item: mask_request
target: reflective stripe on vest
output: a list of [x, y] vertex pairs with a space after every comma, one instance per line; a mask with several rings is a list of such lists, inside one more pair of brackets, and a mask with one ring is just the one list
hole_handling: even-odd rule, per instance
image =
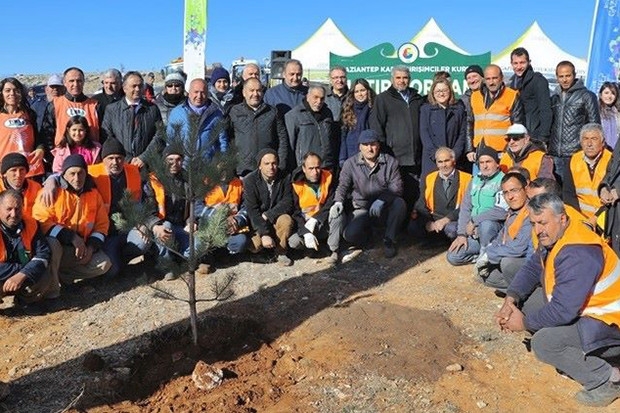
[[320, 180], [318, 194], [311, 188], [305, 180], [301, 180], [293, 182], [293, 189], [297, 195], [299, 200], [299, 206], [305, 219], [312, 217], [318, 213], [321, 207], [327, 199], [329, 192], [329, 188], [332, 181], [332, 173], [326, 170], [322, 170]]
[[[428, 174], [425, 181], [425, 197], [426, 205], [430, 212], [434, 213], [435, 209], [434, 198], [434, 189], [439, 173], [437, 170]], [[470, 174], [456, 169], [455, 173], [458, 174], [459, 184], [458, 190], [456, 196], [456, 202], [455, 209], [459, 208], [468, 186], [472, 178]]]
[[582, 310], [582, 314], [597, 319], [610, 325], [615, 324], [620, 326], [620, 260], [613, 250], [598, 235], [592, 231], [585, 224], [571, 220], [563, 235], [553, 247], [549, 253], [543, 266], [544, 270], [544, 291], [549, 301], [553, 300], [553, 289], [555, 285], [555, 260], [557, 256], [564, 247], [570, 245], [597, 245], [601, 247], [603, 255], [603, 269], [593, 289], [592, 293], [584, 304]]
[[576, 153], [571, 157], [570, 164], [570, 168], [581, 212], [589, 218], [593, 216], [598, 209], [602, 206], [598, 193], [598, 187], [605, 176], [608, 164], [611, 159], [612, 153], [605, 148], [595, 168], [592, 178], [590, 176], [589, 168], [584, 159], [584, 152], [580, 151]]
[[505, 134], [508, 128], [511, 124], [511, 110], [518, 95], [517, 91], [506, 86], [500, 96], [487, 108], [485, 108], [484, 97], [480, 90], [473, 92], [471, 98], [472, 112], [474, 116], [474, 132], [473, 145], [476, 149], [480, 143], [484, 140], [485, 144], [500, 152], [504, 151], [506, 147]]

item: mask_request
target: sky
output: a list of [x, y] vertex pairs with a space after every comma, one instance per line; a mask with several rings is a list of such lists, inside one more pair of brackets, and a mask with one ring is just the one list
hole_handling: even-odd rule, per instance
[[[241, 56], [261, 61], [269, 57], [271, 50], [296, 49], [330, 17], [355, 45], [364, 50], [384, 42], [390, 42], [396, 47], [409, 40], [433, 17], [446, 34], [460, 47], [472, 54], [497, 53], [515, 40], [536, 20], [548, 36], [564, 50], [578, 57], [587, 58], [592, 19], [596, 0], [564, 0], [560, 2], [543, 0], [518, 0], [507, 2], [485, 0], [401, 1], [394, 2], [334, 0], [313, 0], [306, 2], [208, 0], [206, 63], [220, 62], [226, 67]], [[78, 66], [87, 72], [104, 70], [113, 66], [122, 70], [159, 70], [171, 60], [182, 55], [184, 0], [116, 0], [104, 1], [22, 0], [3, 2], [2, 6], [0, 75], [4, 76], [18, 74], [60, 73], [69, 66]]]

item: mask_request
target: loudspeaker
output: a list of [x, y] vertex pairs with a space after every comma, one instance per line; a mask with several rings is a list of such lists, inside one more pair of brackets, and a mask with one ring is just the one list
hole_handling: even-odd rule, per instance
[[271, 50], [271, 73], [270, 77], [274, 79], [282, 79], [284, 72], [284, 66], [287, 61], [291, 59], [291, 50]]

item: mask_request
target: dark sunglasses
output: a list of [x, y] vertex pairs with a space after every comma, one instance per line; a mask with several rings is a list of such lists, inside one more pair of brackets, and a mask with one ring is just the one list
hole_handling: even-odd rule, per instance
[[506, 136], [505, 140], [508, 141], [512, 140], [513, 141], [518, 141], [524, 138], [526, 136], [522, 135], [508, 135], [510, 136]]

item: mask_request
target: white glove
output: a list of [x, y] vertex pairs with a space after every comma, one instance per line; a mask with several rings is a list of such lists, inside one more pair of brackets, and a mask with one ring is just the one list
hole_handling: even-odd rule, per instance
[[369, 215], [372, 217], [380, 217], [381, 213], [381, 211], [385, 203], [384, 201], [377, 199], [372, 204], [369, 210]]
[[313, 249], [318, 251], [318, 241], [316, 237], [316, 236], [311, 233], [308, 233], [304, 234], [304, 243], [307, 249]]
[[309, 218], [306, 222], [304, 226], [310, 233], [313, 233], [315, 229], [318, 222], [318, 220], [314, 218]]
[[338, 218], [342, 213], [343, 211], [343, 206], [342, 202], [335, 202], [331, 208], [330, 209], [329, 214], [329, 218], [332, 219]]

